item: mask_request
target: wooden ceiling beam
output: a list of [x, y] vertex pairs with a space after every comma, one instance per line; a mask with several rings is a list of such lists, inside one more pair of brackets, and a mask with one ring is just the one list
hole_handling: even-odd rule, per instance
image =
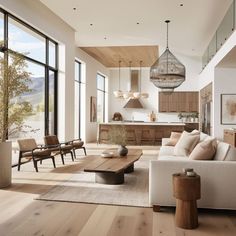
[[118, 67], [119, 65], [119, 61], [121, 61], [121, 67], [129, 67], [129, 62], [131, 61], [132, 62], [131, 66], [134, 67], [139, 67], [140, 65], [140, 61], [142, 61], [142, 67], [150, 67], [157, 59], [159, 55], [158, 48], [157, 44], [153, 46], [124, 46], [102, 47], [80, 47], [80, 48], [95, 59], [97, 60], [105, 66], [110, 68], [111, 67]]

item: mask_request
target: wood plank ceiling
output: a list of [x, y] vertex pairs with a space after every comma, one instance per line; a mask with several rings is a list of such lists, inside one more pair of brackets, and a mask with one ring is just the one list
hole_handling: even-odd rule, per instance
[[123, 46], [101, 47], [80, 47], [81, 49], [107, 67], [118, 67], [119, 65], [119, 61], [121, 61], [121, 67], [129, 67], [129, 63], [131, 60], [131, 66], [134, 67], [139, 67], [140, 65], [140, 61], [142, 61], [142, 67], [150, 67], [157, 59], [159, 55], [158, 48], [157, 44], [153, 46]]

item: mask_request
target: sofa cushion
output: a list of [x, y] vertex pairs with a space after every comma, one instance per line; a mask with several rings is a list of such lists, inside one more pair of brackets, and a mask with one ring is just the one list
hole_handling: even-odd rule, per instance
[[226, 143], [222, 142], [218, 142], [216, 152], [214, 159], [215, 160], [220, 161], [224, 161], [228, 152], [228, 151], [230, 147], [230, 145]]
[[163, 146], [167, 145], [165, 144], [168, 143], [170, 139], [171, 138], [162, 138], [162, 140], [161, 145]]
[[171, 132], [171, 135], [169, 141], [166, 143], [164, 144], [167, 146], [175, 146], [178, 141], [180, 138], [182, 133], [178, 132]]
[[159, 155], [160, 156], [174, 156], [174, 147], [172, 146], [163, 146], [160, 148]]
[[190, 133], [195, 134], [200, 134], [200, 141], [199, 142], [205, 141], [205, 139], [209, 137], [212, 138], [212, 137], [205, 133], [201, 132], [200, 131], [195, 129], [196, 130], [194, 130]]
[[190, 160], [212, 160], [215, 154], [216, 150], [217, 142], [215, 138], [213, 139], [212, 139], [198, 143], [191, 153], [189, 157]]
[[199, 141], [200, 139], [200, 135], [199, 133], [195, 134], [192, 134], [185, 131], [184, 130], [179, 140], [175, 146], [174, 149], [174, 155], [179, 156], [188, 156], [192, 151]]

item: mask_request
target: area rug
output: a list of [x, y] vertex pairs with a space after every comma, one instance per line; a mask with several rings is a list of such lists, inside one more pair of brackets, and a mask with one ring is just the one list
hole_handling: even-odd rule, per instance
[[149, 202], [148, 190], [149, 188], [149, 161], [157, 158], [157, 155], [146, 155], [141, 157], [139, 161], [135, 162], [135, 171], [131, 173], [125, 175], [125, 183], [121, 185], [108, 185], [95, 183], [95, 173], [79, 171], [73, 174], [71, 178], [59, 185], [54, 186], [47, 192], [41, 195], [36, 199], [40, 200], [57, 201], [69, 202], [92, 203], [98, 204], [121, 205], [127, 206], [150, 207]]

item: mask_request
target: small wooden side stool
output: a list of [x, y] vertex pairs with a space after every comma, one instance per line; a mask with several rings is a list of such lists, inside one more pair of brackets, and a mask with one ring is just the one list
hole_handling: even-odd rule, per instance
[[179, 174], [173, 174], [173, 190], [174, 196], [176, 199], [176, 205], [175, 222], [178, 227], [186, 229], [193, 229], [198, 227], [197, 200], [201, 198], [200, 188], [201, 190], [200, 181], [200, 177], [201, 176], [197, 175], [193, 177], [186, 176], [186, 175], [181, 173], [181, 174], [177, 173]]

